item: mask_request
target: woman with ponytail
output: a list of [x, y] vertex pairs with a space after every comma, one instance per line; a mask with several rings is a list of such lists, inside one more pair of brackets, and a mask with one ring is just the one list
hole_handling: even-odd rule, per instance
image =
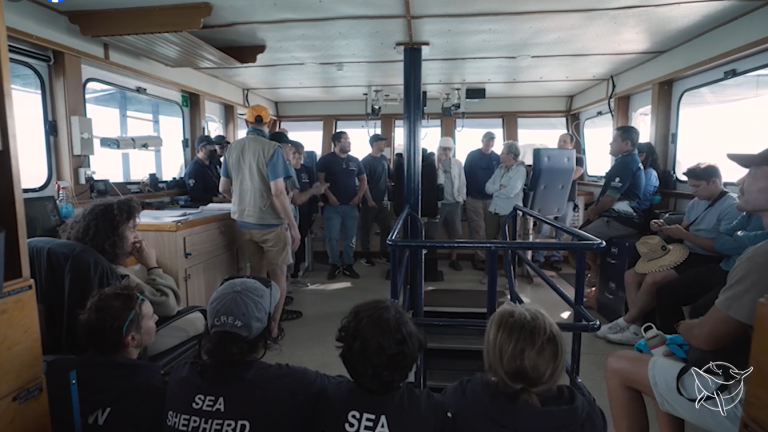
[[604, 414], [591, 397], [586, 397], [570, 386], [559, 384], [565, 375], [565, 351], [561, 333], [555, 322], [542, 311], [533, 307], [508, 303], [497, 310], [490, 320], [486, 331], [483, 352], [486, 373], [462, 380], [445, 390], [444, 396], [452, 411], [457, 431], [473, 431], [498, 432], [502, 431], [573, 432], [593, 432], [608, 431]]

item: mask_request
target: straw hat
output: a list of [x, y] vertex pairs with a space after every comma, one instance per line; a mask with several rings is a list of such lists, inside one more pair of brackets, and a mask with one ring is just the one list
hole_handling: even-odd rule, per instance
[[641, 237], [636, 244], [637, 251], [641, 256], [635, 267], [635, 271], [640, 274], [646, 274], [668, 270], [674, 268], [685, 260], [689, 254], [689, 250], [685, 245], [676, 243], [668, 244], [660, 237], [655, 235]]

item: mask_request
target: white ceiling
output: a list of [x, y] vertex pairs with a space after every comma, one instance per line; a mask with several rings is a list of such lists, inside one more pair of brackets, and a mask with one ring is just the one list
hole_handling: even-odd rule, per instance
[[[473, 0], [269, 0], [208, 0], [213, 6], [213, 14], [194, 35], [216, 47], [266, 45], [267, 49], [254, 66], [246, 67], [202, 69], [208, 73], [278, 102], [299, 101], [360, 100], [369, 87], [395, 92], [402, 91], [402, 57], [393, 49], [397, 43], [409, 41], [405, 2], [410, 4], [414, 41], [430, 43], [423, 66], [424, 90], [443, 91], [464, 84], [486, 87], [488, 98], [503, 97], [570, 96], [650, 59], [708, 31], [767, 4], [755, 1], [647, 0]], [[127, 7], [123, 0], [67, 0], [52, 5], [62, 11]], [[130, 7], [194, 3], [201, 0], [131, 0]], [[344, 63], [344, 71], [336, 72], [336, 63]], [[528, 59], [514, 59], [519, 55], [532, 56]]]

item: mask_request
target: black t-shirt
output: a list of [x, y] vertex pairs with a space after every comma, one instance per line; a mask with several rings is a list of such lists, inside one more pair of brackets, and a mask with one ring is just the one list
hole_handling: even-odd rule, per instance
[[85, 432], [110, 431], [108, 432], [159, 431], [163, 430], [163, 409], [166, 393], [165, 384], [158, 365], [123, 357], [105, 357], [89, 354], [78, 358], [77, 365], [78, 392], [82, 425]]
[[215, 377], [205, 363], [189, 362], [178, 366], [170, 376], [163, 420], [166, 432], [175, 431], [199, 432], [210, 431], [253, 432], [257, 431], [286, 432], [294, 431], [301, 432], [313, 430], [318, 401], [325, 386], [336, 379], [305, 368], [280, 364], [274, 364], [253, 360], [236, 369], [232, 370], [227, 378]]
[[[299, 184], [299, 188], [300, 192], [306, 192], [317, 182], [313, 168], [303, 164], [297, 169], [295, 169], [296, 176]], [[300, 213], [313, 214], [317, 214], [317, 203], [318, 199], [317, 196], [313, 196], [298, 208]]]
[[388, 184], [388, 180], [393, 177], [391, 168], [388, 159], [385, 155], [374, 156], [370, 154], [363, 158], [362, 162], [367, 178], [367, 183], [371, 197], [376, 204], [381, 204], [384, 200], [386, 195]]
[[[578, 180], [573, 180], [572, 183], [571, 188], [569, 192], [568, 199], [569, 202], [573, 202], [576, 201], [577, 195], [578, 184]], [[575, 166], [578, 167], [584, 168], [585, 165], [584, 160], [584, 156], [577, 154], [575, 160]]]
[[451, 430], [451, 414], [442, 398], [428, 390], [419, 390], [405, 384], [399, 391], [382, 396], [376, 396], [363, 389], [349, 379], [339, 379], [327, 387], [319, 405], [318, 424], [320, 432], [426, 432]]
[[185, 172], [184, 178], [190, 199], [194, 203], [203, 205], [211, 203], [214, 197], [217, 197], [219, 193], [219, 175], [211, 164], [207, 165], [196, 156], [187, 168]]
[[349, 205], [356, 195], [358, 188], [357, 181], [359, 177], [366, 174], [364, 168], [359, 160], [353, 156], [348, 154], [346, 157], [340, 157], [334, 151], [323, 156], [318, 160], [316, 168], [318, 174], [325, 173], [325, 182], [329, 184], [330, 191], [334, 195], [341, 205]]

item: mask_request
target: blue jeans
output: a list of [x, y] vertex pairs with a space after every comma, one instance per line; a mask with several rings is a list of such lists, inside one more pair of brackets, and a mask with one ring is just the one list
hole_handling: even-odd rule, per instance
[[[358, 227], [359, 212], [357, 206], [343, 205], [335, 206], [325, 205], [323, 209], [323, 213], [326, 247], [330, 264], [339, 266], [348, 265], [352, 265], [354, 261], [355, 239]], [[343, 249], [341, 262], [339, 262], [339, 240], [343, 241]]]
[[[553, 219], [565, 225], [569, 224], [568, 217], [568, 210], [573, 207], [573, 201], [568, 201], [566, 205], [566, 210], [564, 214]], [[532, 261], [535, 263], [543, 263], [545, 260], [545, 255], [546, 251], [540, 250], [533, 253]], [[555, 228], [550, 227], [549, 225], [539, 224], [538, 234], [543, 235], [550, 235], [550, 230]], [[563, 262], [563, 257], [562, 252], [558, 250], [554, 250], [550, 259], [553, 262]], [[557, 230], [555, 235], [556, 241], [561, 242], [565, 234], [562, 230]]]

